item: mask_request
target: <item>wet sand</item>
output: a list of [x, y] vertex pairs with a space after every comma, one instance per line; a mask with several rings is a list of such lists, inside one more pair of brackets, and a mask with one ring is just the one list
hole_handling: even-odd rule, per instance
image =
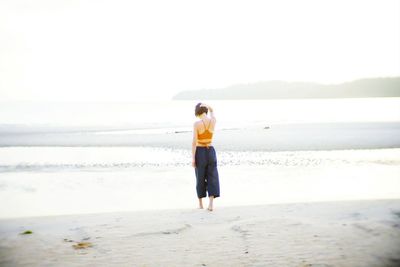
[[[268, 124], [239, 129], [233, 128], [217, 129], [214, 138], [214, 144], [219, 150], [252, 151], [279, 151], [355, 149], [395, 148], [400, 146], [400, 122], [353, 122], [331, 123], [301, 123], [279, 124]], [[19, 128], [19, 132], [0, 133], [0, 146], [130, 146], [162, 147], [176, 149], [190, 149], [192, 138], [192, 132], [188, 130], [169, 132], [163, 134], [145, 133], [132, 133], [130, 129], [123, 129], [104, 131], [100, 134], [92, 131], [52, 132], [25, 132]]]
[[[0, 149], [0, 203], [12, 203], [12, 205], [0, 205], [0, 218], [26, 217], [50, 215], [80, 214], [137, 210], [184, 209], [190, 208], [197, 203], [195, 173], [191, 163], [191, 151], [174, 149], [134, 147], [12, 147]], [[389, 149], [314, 151], [275, 152], [217, 151], [221, 190], [221, 197], [216, 200], [216, 207], [305, 202], [382, 199], [400, 199], [400, 149]]]

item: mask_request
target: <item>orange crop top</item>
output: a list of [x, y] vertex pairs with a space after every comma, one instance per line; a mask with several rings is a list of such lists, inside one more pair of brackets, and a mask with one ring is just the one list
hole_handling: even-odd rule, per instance
[[[202, 134], [198, 133], [198, 143], [202, 145], [209, 145], [211, 143], [213, 135], [213, 133], [209, 131], [207, 127], [206, 128], [205, 124], [203, 120], [202, 121], [204, 125], [205, 130]], [[210, 120], [209, 127], [211, 123], [211, 121]], [[204, 140], [205, 141], [200, 141], [200, 140]]]

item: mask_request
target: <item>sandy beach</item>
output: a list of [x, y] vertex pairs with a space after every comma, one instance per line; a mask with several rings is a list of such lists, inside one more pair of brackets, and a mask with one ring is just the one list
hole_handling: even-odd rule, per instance
[[[196, 209], [145, 211], [61, 216], [50, 216], [0, 220], [1, 241], [0, 258], [0, 266], [296, 266], [300, 267], [313, 266], [346, 266], [350, 267], [385, 266], [400, 266], [400, 200], [389, 200], [348, 201], [229, 207], [218, 208], [212, 212]], [[72, 247], [79, 242], [90, 242], [90, 247], [79, 249]], [[24, 230], [31, 230], [33, 234], [21, 235]]]
[[[242, 114], [240, 125], [232, 125], [229, 112], [236, 102], [220, 102], [222, 122], [215, 135], [214, 143], [217, 153], [222, 197], [216, 199], [214, 212], [196, 209], [195, 176], [190, 152], [192, 114], [180, 115], [178, 125], [169, 122], [170, 115], [192, 107], [192, 103], [165, 103], [153, 114], [154, 103], [143, 106], [108, 104], [97, 107], [97, 111], [121, 110], [107, 117], [107, 125], [100, 124], [98, 112], [88, 113], [86, 105], [66, 105], [61, 113], [49, 113], [46, 106], [25, 107], [35, 123], [30, 124], [16, 111], [24, 106], [3, 107], [3, 118], [9, 118], [0, 124], [0, 266], [202, 266], [206, 266], [383, 267], [400, 266], [400, 131], [398, 104], [400, 100], [369, 99], [324, 101], [320, 100], [243, 102], [250, 115], [259, 114], [251, 121], [247, 121], [248, 114]], [[132, 115], [144, 112], [162, 117], [155, 121], [126, 124]], [[69, 109], [77, 114], [88, 114], [79, 125], [71, 127]], [[349, 111], [352, 107], [358, 107], [356, 114]], [[292, 112], [281, 113], [286, 108]]]

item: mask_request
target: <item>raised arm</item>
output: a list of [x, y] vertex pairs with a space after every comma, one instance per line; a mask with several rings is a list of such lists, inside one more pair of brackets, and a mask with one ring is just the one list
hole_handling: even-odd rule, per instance
[[210, 114], [211, 120], [212, 118], [215, 122], [216, 120], [216, 119], [213, 108], [210, 106], [206, 104], [202, 103], [201, 106], [204, 106], [208, 108]]

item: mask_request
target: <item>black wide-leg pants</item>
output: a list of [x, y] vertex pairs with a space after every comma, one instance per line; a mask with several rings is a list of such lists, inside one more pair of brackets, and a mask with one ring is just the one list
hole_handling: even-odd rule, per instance
[[219, 178], [218, 174], [217, 165], [217, 161], [216, 152], [213, 146], [206, 147], [196, 146], [195, 161], [196, 165], [195, 169], [196, 179], [196, 189], [198, 198], [206, 197], [206, 192], [208, 192], [208, 196], [214, 196], [215, 198], [220, 196]]

